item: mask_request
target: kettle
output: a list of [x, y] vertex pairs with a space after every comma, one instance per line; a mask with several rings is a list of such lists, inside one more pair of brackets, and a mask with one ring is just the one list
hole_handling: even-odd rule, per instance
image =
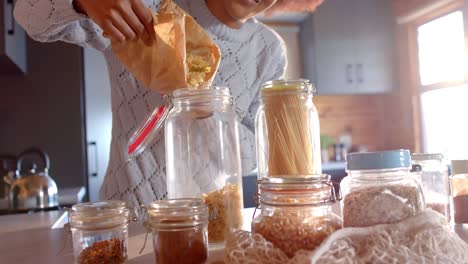
[[[47, 174], [50, 167], [50, 162], [48, 154], [39, 148], [29, 148], [21, 153], [18, 157], [17, 163], [16, 180], [9, 177], [4, 177], [4, 181], [10, 185], [8, 197], [10, 210], [18, 211], [38, 209], [44, 209], [53, 208], [58, 206], [58, 191], [57, 186], [53, 179]], [[38, 171], [36, 163], [33, 163], [28, 175], [21, 175], [23, 159], [27, 156], [30, 156], [35, 155], [41, 158], [42, 163], [44, 167], [42, 171]]]

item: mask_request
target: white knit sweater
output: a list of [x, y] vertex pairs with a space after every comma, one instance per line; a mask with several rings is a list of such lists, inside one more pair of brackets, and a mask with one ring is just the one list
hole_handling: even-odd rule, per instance
[[[101, 199], [117, 199], [126, 200], [131, 206], [149, 203], [166, 196], [165, 158], [164, 138], [162, 132], [138, 159], [127, 162], [127, 148], [128, 140], [136, 128], [153, 109], [162, 103], [162, 97], [157, 93], [148, 90], [134, 78], [116, 58], [108, 40], [102, 36], [102, 30], [86, 16], [77, 13], [72, 6], [72, 0], [17, 0], [14, 14], [17, 20], [34, 40], [43, 42], [63, 41], [77, 44], [84, 47], [92, 47], [102, 51], [106, 60], [110, 77], [113, 119], [112, 124], [112, 139], [109, 165], [101, 191]], [[193, 16], [219, 46], [222, 54], [220, 66], [213, 85], [229, 87], [242, 122], [240, 130], [243, 173], [245, 174], [255, 169], [254, 118], [258, 105], [258, 94], [261, 84], [266, 81], [282, 77], [286, 66], [285, 47], [279, 36], [267, 27], [254, 19], [250, 19], [239, 29], [233, 29], [226, 26], [213, 16], [207, 7], [204, 0], [175, 0], [181, 7]], [[161, 0], [143, 0], [146, 6], [157, 12], [161, 4]]]

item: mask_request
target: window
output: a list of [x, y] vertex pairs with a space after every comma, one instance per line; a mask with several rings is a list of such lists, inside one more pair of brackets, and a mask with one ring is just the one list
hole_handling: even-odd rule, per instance
[[419, 67], [420, 93], [424, 152], [433, 153], [443, 153], [447, 159], [468, 159], [468, 83], [466, 79], [468, 62], [465, 38], [464, 20], [468, 14], [460, 10], [431, 21], [418, 27], [417, 36]]

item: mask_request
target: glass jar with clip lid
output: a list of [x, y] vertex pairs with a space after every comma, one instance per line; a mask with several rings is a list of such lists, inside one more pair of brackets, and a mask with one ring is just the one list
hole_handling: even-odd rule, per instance
[[262, 212], [252, 222], [252, 232], [259, 234], [279, 248], [287, 255], [291, 258], [298, 250], [313, 250], [334, 231], [340, 229], [342, 225], [340, 217], [333, 213], [332, 206], [336, 201], [340, 199], [340, 195], [336, 194], [329, 175], [313, 175], [293, 178], [265, 178], [258, 181], [259, 203]]
[[75, 263], [79, 264], [106, 263], [123, 263], [127, 260], [128, 224], [132, 221], [137, 221], [136, 211], [131, 210], [124, 201], [103, 201], [99, 202], [82, 203], [74, 205], [68, 212], [69, 216], [69, 227], [72, 233], [73, 247], [75, 258]]
[[205, 263], [208, 257], [208, 209], [202, 199], [173, 199], [169, 200], [156, 201], [145, 207], [147, 215], [145, 222], [145, 226], [149, 232], [152, 232], [154, 252], [157, 264], [200, 264]]
[[318, 113], [313, 102], [314, 86], [307, 80], [301, 79], [299, 80], [277, 80], [266, 82], [262, 87], [260, 93], [260, 106], [257, 113], [256, 120], [256, 138], [257, 146], [258, 178], [261, 179], [267, 177], [290, 177], [294, 178], [298, 175], [306, 175], [321, 174], [320, 126]]
[[164, 126], [166, 154], [167, 190], [169, 199], [202, 198], [208, 207], [210, 216], [209, 218], [208, 233], [210, 244], [221, 246], [225, 241], [227, 234], [241, 228], [242, 224], [243, 195], [242, 186], [242, 174], [240, 154], [239, 121], [233, 106], [233, 101], [229, 89], [225, 87], [208, 87], [201, 89], [179, 89], [173, 92], [172, 97], [164, 107], [154, 112], [152, 118], [132, 138], [129, 148], [130, 153], [139, 153], [150, 142], [152, 137]]

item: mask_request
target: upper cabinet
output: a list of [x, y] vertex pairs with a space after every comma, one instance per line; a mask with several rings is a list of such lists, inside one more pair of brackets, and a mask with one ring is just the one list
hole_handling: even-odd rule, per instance
[[315, 13], [307, 18], [301, 25], [301, 47], [303, 54], [303, 77], [310, 79], [317, 85], [318, 94], [364, 94], [385, 93], [391, 91], [393, 84], [394, 25], [390, 0], [326, 0]]
[[26, 52], [26, 35], [24, 31], [16, 22], [13, 16], [14, 0], [0, 0], [0, 75], [15, 74], [21, 74], [26, 72], [27, 65]]

